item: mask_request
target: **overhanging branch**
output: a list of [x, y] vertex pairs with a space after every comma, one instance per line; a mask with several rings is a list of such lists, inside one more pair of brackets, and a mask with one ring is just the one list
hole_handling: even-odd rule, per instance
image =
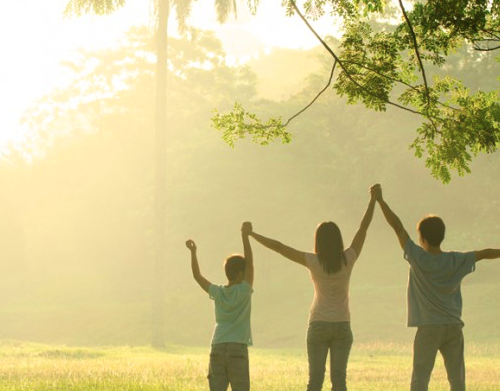
[[493, 51], [500, 49], [500, 46], [498, 46], [491, 48], [482, 48], [478, 46], [475, 46], [473, 50], [486, 52]]
[[333, 65], [331, 71], [328, 82], [324, 88], [320, 91], [310, 103], [301, 110], [287, 120], [287, 121], [283, 126], [285, 127], [294, 119], [305, 111], [311, 106], [312, 106], [319, 97], [321, 95], [325, 92], [330, 85], [332, 80], [336, 65], [337, 65], [337, 61], [335, 60]]
[[379, 96], [357, 82], [347, 70], [343, 63], [324, 40], [318, 34], [300, 11], [297, 6], [295, 0], [290, 0], [290, 3], [295, 11], [310, 30], [316, 37], [325, 48], [341, 67], [351, 82], [352, 82], [362, 90], [369, 95], [379, 100], [388, 104], [409, 112], [416, 114], [423, 115], [420, 112], [395, 103], [384, 97]]
[[[399, 83], [415, 91], [419, 92], [418, 88], [400, 79], [391, 77], [391, 76], [386, 75], [370, 67], [360, 63], [353, 61], [347, 61], [349, 60], [343, 62], [346, 64], [352, 64], [371, 72], [381, 77], [396, 83]], [[456, 110], [460, 110], [456, 108], [448, 105], [439, 101], [435, 102], [444, 107], [451, 108], [449, 109]]]
[[[430, 99], [430, 94], [426, 75], [425, 68], [422, 61], [420, 54], [419, 48], [416, 35], [411, 22], [407, 14], [403, 4], [401, 0], [399, 0], [399, 4], [402, 12], [411, 34], [415, 53], [418, 60], [423, 79], [424, 83], [426, 96], [427, 100], [427, 108], [430, 108], [431, 104]], [[431, 116], [426, 116], [438, 134], [440, 133]]]
[[405, 9], [403, 5], [402, 0], [399, 0], [400, 7], [411, 34], [415, 53], [418, 60], [423, 79], [425, 87], [427, 97], [428, 105], [430, 105], [430, 96], [429, 89], [427, 81], [425, 69], [420, 55], [419, 48], [416, 35], [412, 26], [411, 22], [408, 17]]

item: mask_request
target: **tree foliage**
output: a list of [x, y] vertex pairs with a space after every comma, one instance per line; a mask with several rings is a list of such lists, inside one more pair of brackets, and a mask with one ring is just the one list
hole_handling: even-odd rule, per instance
[[281, 137], [283, 144], [289, 143], [291, 139], [290, 133], [286, 131], [281, 118], [271, 118], [264, 124], [255, 114], [245, 111], [241, 103], [236, 102], [233, 111], [228, 114], [222, 115], [216, 111], [212, 119], [213, 124], [216, 128], [224, 130], [222, 137], [232, 148], [237, 138], [244, 138], [248, 135], [252, 136], [253, 141], [262, 145], [267, 145], [273, 140]]
[[[433, 176], [445, 183], [450, 182], [452, 169], [460, 175], [470, 172], [470, 162], [479, 153], [492, 153], [500, 146], [500, 104], [498, 90], [485, 91], [472, 89], [460, 80], [447, 73], [447, 63], [451, 55], [459, 51], [466, 57], [475, 52], [480, 54], [478, 62], [490, 57], [490, 53], [500, 48], [500, 0], [432, 0], [420, 2], [411, 2], [375, 0], [305, 0], [300, 5], [294, 0], [282, 0], [288, 16], [298, 15], [327, 51], [337, 66], [333, 88], [338, 95], [346, 97], [349, 104], [361, 103], [367, 108], [378, 111], [385, 111], [391, 106], [421, 117], [421, 124], [416, 130], [416, 137], [411, 145], [417, 157], [424, 159]], [[267, 127], [251, 116], [235, 115], [244, 108], [236, 106], [237, 110], [220, 121], [220, 114], [214, 117], [214, 127], [224, 132], [224, 139], [230, 142], [246, 133], [264, 132]], [[328, 14], [335, 20], [341, 20], [343, 34], [338, 46], [334, 48], [313, 29], [314, 20]], [[273, 130], [271, 134], [278, 137], [286, 133], [285, 124], [271, 118], [269, 122]]]

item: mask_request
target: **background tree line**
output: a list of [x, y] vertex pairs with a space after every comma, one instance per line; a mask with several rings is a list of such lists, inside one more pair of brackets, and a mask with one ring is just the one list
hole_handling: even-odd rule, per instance
[[[252, 220], [256, 229], [304, 250], [312, 249], [314, 228], [324, 219], [338, 222], [349, 244], [368, 199], [367, 189], [374, 181], [384, 184], [386, 196], [412, 233], [417, 220], [430, 211], [442, 215], [448, 225], [446, 247], [464, 250], [496, 244], [500, 225], [494, 217], [499, 208], [497, 174], [500, 162], [497, 156], [480, 157], [472, 164], [473, 174], [444, 186], [430, 177], [424, 167], [407, 151], [415, 124], [413, 117], [393, 109], [384, 114], [368, 113], [331, 94], [325, 94], [289, 128], [295, 141], [287, 146], [272, 144], [263, 149], [246, 140], [234, 149], [228, 148], [209, 124], [213, 108], [231, 109], [235, 97], [263, 117], [278, 112], [285, 116], [303, 107], [323, 86], [330, 69], [319, 51], [276, 51], [243, 67], [227, 67], [220, 43], [209, 33], [191, 30], [181, 39], [171, 39], [169, 132], [167, 138], [167, 218], [172, 228], [166, 244], [168, 268], [166, 306], [169, 314], [165, 327], [168, 342], [199, 345], [209, 340], [213, 321], [211, 302], [192, 282], [184, 242], [189, 236], [197, 240], [201, 265], [209, 280], [223, 283], [222, 261], [229, 253], [241, 251], [238, 229], [242, 220]], [[81, 54], [80, 60], [66, 64], [74, 71], [74, 83], [42, 99], [25, 118], [34, 131], [25, 151], [13, 151], [0, 165], [0, 176], [4, 189], [0, 194], [2, 253], [0, 261], [0, 338], [79, 344], [140, 344], [149, 343], [151, 286], [154, 276], [154, 237], [153, 110], [154, 60], [152, 43], [147, 30], [131, 30], [127, 45], [115, 50]], [[353, 276], [351, 294], [354, 331], [358, 341], [408, 341], [405, 325], [405, 290], [407, 269], [391, 231], [377, 214], [368, 235], [367, 244]], [[259, 346], [301, 346], [312, 292], [307, 272], [284, 262], [255, 244], [256, 280], [253, 324], [256, 342]], [[499, 342], [500, 335], [494, 324], [497, 314], [491, 310], [500, 297], [498, 265], [484, 263], [477, 274], [467, 278], [464, 289], [466, 330], [469, 339], [478, 342]], [[449, 62], [449, 72], [480, 89], [488, 83], [492, 70], [492, 59], [459, 55]], [[289, 83], [286, 74], [269, 75], [270, 63], [302, 75], [302, 58], [317, 58], [317, 71], [306, 78], [301, 88], [280, 100], [267, 99]], [[36, 154], [31, 164], [22, 159], [24, 153]]]

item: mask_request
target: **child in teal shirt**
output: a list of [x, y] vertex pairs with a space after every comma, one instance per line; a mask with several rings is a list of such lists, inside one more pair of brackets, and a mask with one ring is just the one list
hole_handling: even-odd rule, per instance
[[244, 251], [244, 256], [238, 255], [231, 255], [226, 259], [224, 267], [228, 281], [227, 285], [214, 285], [202, 276], [197, 259], [196, 244], [191, 240], [186, 241], [186, 246], [191, 252], [191, 265], [193, 276], [200, 286], [208, 293], [210, 298], [214, 300], [216, 323], [212, 337], [208, 378], [210, 391], [226, 391], [230, 383], [232, 391], [250, 391], [248, 350], [248, 346], [252, 345], [252, 339], [250, 322], [252, 289], [254, 272], [252, 251], [249, 240], [249, 233], [253, 230], [250, 222], [244, 222], [241, 229]]

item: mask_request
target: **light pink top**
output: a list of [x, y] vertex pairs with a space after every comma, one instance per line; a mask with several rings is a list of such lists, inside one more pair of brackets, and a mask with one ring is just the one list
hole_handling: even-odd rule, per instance
[[337, 273], [327, 274], [324, 270], [315, 253], [306, 253], [305, 258], [306, 262], [306, 266], [309, 270], [314, 287], [314, 298], [310, 310], [309, 323], [314, 321], [337, 322], [341, 322], [350, 321], [349, 300], [349, 283], [352, 270], [358, 255], [351, 247], [344, 251], [347, 264], [343, 263], [342, 268]]

